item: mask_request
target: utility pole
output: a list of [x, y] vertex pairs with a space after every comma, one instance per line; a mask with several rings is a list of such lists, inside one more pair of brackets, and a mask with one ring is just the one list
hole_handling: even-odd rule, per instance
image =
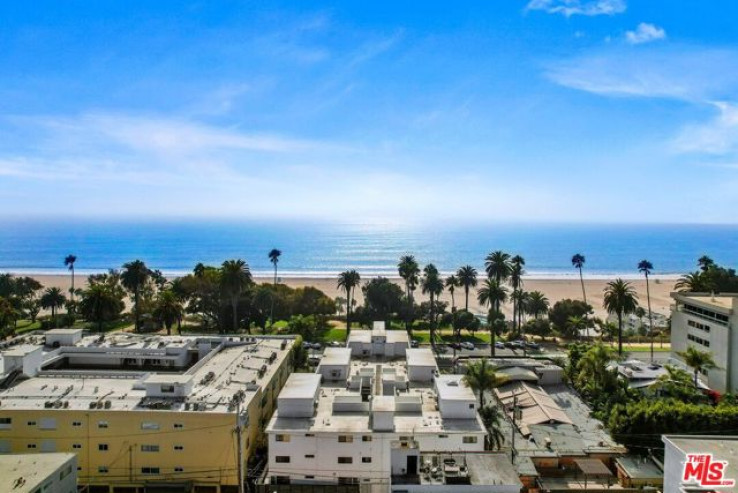
[[239, 396], [236, 405], [236, 430], [235, 428], [237, 439], [237, 455], [238, 487], [239, 493], [245, 493], [244, 486], [242, 448], [242, 434], [240, 410], [241, 408], [241, 400]]

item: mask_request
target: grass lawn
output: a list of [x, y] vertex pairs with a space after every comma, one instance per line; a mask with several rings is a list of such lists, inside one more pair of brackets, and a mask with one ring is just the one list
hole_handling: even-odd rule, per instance
[[18, 335], [35, 330], [40, 329], [41, 325], [41, 321], [32, 322], [29, 320], [18, 320], [17, 327], [15, 332], [17, 336]]
[[[490, 341], [490, 336], [488, 332], [478, 331], [473, 335], [465, 332], [460, 336], [460, 342], [471, 342], [475, 344], [488, 344]], [[414, 330], [412, 339], [418, 341], [418, 343], [430, 343], [430, 332], [425, 330]], [[452, 332], [447, 330], [445, 330], [440, 332], [441, 339], [445, 342], [449, 343], [451, 342], [455, 342], [455, 338]]]
[[332, 328], [325, 329], [317, 333], [316, 341], [320, 342], [324, 344], [335, 341], [341, 343], [345, 343], [346, 339], [346, 332], [345, 328], [337, 327], [330, 327]]

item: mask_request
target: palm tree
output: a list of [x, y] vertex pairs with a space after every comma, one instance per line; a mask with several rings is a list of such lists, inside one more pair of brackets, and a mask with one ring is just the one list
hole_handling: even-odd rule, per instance
[[520, 320], [521, 301], [523, 301], [522, 288], [523, 283], [522, 278], [524, 271], [525, 261], [523, 257], [519, 255], [515, 255], [510, 259], [511, 267], [511, 272], [510, 279], [513, 292], [512, 301], [513, 299], [513, 332], [519, 326]]
[[548, 299], [542, 292], [538, 291], [535, 291], [528, 293], [527, 312], [535, 318], [538, 319], [541, 313], [545, 313], [548, 311], [550, 304]]
[[80, 311], [88, 321], [97, 323], [99, 332], [103, 331], [103, 322], [110, 320], [119, 315], [122, 310], [124, 305], [121, 300], [122, 293], [117, 293], [115, 288], [112, 284], [97, 283], [93, 283], [83, 293], [80, 305]]
[[42, 308], [51, 310], [51, 314], [54, 325], [56, 328], [56, 309], [64, 305], [66, 299], [60, 288], [56, 287], [46, 289], [40, 298], [39, 303]]
[[[242, 294], [252, 282], [252, 277], [248, 266], [245, 261], [239, 259], [235, 260], [228, 260], [224, 261], [221, 267], [221, 275], [220, 282], [222, 290], [230, 299], [232, 311], [232, 327], [235, 332], [238, 328], [238, 302]], [[251, 329], [247, 326], [247, 333]]]
[[416, 288], [418, 281], [418, 276], [420, 272], [419, 266], [413, 255], [402, 255], [398, 263], [398, 273], [405, 283], [405, 289], [406, 301], [408, 305], [408, 309], [405, 318], [405, 327], [406, 331], [410, 332], [410, 320], [413, 303], [413, 293]]
[[183, 306], [173, 289], [167, 289], [159, 293], [153, 315], [158, 322], [165, 326], [167, 331], [167, 335], [171, 335], [171, 328], [175, 323], [180, 321], [183, 314]]
[[573, 315], [574, 316], [569, 316], [566, 322], [567, 329], [569, 329], [570, 333], [575, 335], [575, 339], [580, 339], [582, 330], [587, 328], [587, 322], [584, 318], [579, 316]]
[[583, 267], [586, 261], [584, 255], [577, 253], [572, 257], [571, 262], [573, 266], [579, 270], [580, 280], [583, 296], [583, 300], [586, 305], [587, 302], [585, 286], [583, 280]]
[[489, 405], [479, 410], [480, 416], [487, 431], [487, 436], [490, 450], [500, 450], [505, 441], [505, 436], [502, 430], [501, 423], [502, 417], [498, 407]]
[[686, 365], [693, 369], [694, 375], [694, 384], [697, 389], [698, 385], [698, 374], [704, 371], [717, 368], [717, 366], [710, 352], [702, 351], [693, 347], [688, 347], [686, 351], [682, 352], [677, 352], [678, 355], [683, 358]]
[[439, 275], [437, 268], [432, 263], [423, 268], [424, 276], [421, 282], [421, 286], [423, 294], [429, 294], [430, 300], [430, 309], [431, 335], [430, 333], [431, 342], [434, 346], [435, 326], [436, 319], [435, 314], [435, 306], [434, 299], [438, 299], [444, 288], [444, 284]]
[[124, 287], [134, 294], [134, 305], [135, 331], [140, 331], [140, 291], [150, 276], [151, 272], [142, 260], [137, 260], [124, 264], [121, 274], [121, 282]]
[[653, 270], [653, 266], [651, 262], [645, 259], [640, 261], [638, 265], [638, 270], [644, 274], [646, 282], [647, 294], [647, 300], [649, 323], [649, 336], [651, 340], [650, 343], [650, 353], [651, 359], [653, 362], [654, 355], [653, 326], [651, 306], [650, 299], [649, 276]]
[[488, 254], [485, 260], [485, 270], [489, 278], [496, 280], [498, 284], [499, 284], [506, 280], [511, 276], [513, 267], [511, 260], [511, 256], [508, 254], [498, 250]]
[[676, 282], [674, 287], [677, 291], [686, 292], [707, 292], [711, 291], [715, 288], [712, 283], [704, 273], [705, 272], [696, 271], [681, 276]]
[[467, 265], [458, 269], [457, 274], [456, 273], [460, 286], [464, 287], [465, 297], [465, 310], [468, 311], [468, 306], [469, 292], [471, 287], [475, 287], [477, 284], [477, 272], [475, 268], [469, 265]]
[[347, 338], [350, 332], [350, 317], [352, 309], [353, 295], [354, 290], [360, 283], [361, 278], [359, 273], [355, 270], [348, 270], [339, 274], [337, 283], [337, 287], [343, 289], [346, 293], [347, 304], [346, 311]]
[[71, 283], [70, 294], [72, 306], [74, 302], [75, 286], [75, 276], [74, 265], [77, 259], [76, 255], [70, 254], [65, 257], [64, 261], [64, 265], [68, 267], [71, 272]]
[[466, 374], [463, 378], [464, 383], [469, 386], [472, 390], [478, 394], [479, 400], [479, 406], [481, 410], [485, 407], [484, 392], [488, 392], [505, 383], [509, 378], [505, 375], [496, 373], [496, 367], [490, 364], [487, 359], [482, 359], [468, 365]]
[[452, 307], [451, 306], [452, 313], [455, 312], [455, 300], [454, 296], [455, 288], [460, 286], [458, 278], [454, 275], [450, 275], [445, 280], [445, 286], [451, 295]]
[[277, 264], [282, 253], [279, 249], [273, 248], [268, 254], [270, 261], [274, 267], [274, 279], [273, 284], [277, 284], [277, 272], [278, 268]]
[[[477, 298], [479, 303], [486, 306], [491, 307], [490, 314], [488, 314], [488, 322], [490, 333], [490, 344], [491, 356], [494, 357], [495, 353], [495, 338], [497, 327], [497, 317], [502, 314], [499, 310], [500, 304], [505, 302], [507, 298], [507, 289], [503, 286], [493, 279], [486, 279], [481, 287], [477, 292]], [[490, 316], [494, 313], [494, 317]]]
[[698, 267], [699, 265], [701, 271], [704, 272], [708, 271], [709, 269], [715, 265], [715, 263], [712, 258], [706, 255], [702, 255], [698, 260]]
[[630, 283], [619, 278], [615, 280], [607, 283], [604, 293], [603, 307], [611, 314], [616, 314], [618, 321], [618, 354], [622, 357], [622, 325], [624, 316], [634, 312], [638, 305], [638, 295]]

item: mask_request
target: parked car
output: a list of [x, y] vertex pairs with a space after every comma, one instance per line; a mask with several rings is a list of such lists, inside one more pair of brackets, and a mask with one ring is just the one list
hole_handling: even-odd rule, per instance
[[462, 349], [473, 350], [475, 349], [475, 345], [473, 343], [469, 342], [462, 342], [461, 345]]
[[459, 350], [460, 349], [464, 346], [463, 345], [462, 343], [453, 342], [449, 344], [448, 344], [451, 348]]
[[315, 366], [319, 364], [321, 359], [319, 356], [311, 356], [307, 360], [309, 364]]
[[333, 347], [340, 347], [343, 345], [337, 341], [332, 341], [328, 343], [328, 346]]
[[495, 342], [495, 348], [498, 349], [503, 349], [505, 348], [505, 344], [501, 342], [497, 341], [499, 342]]
[[416, 340], [412, 340], [410, 344], [412, 348], [417, 348], [419, 345], [418, 341]]
[[311, 348], [315, 350], [320, 350], [322, 346], [321, 345], [320, 343], [316, 342], [314, 343], [312, 343]]
[[525, 345], [527, 348], [536, 350], [540, 350], [540, 345], [534, 342], [526, 342]]

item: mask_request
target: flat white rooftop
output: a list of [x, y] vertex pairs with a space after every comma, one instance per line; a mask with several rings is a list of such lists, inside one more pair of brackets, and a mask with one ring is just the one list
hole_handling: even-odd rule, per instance
[[351, 348], [339, 348], [329, 347], [324, 350], [323, 356], [320, 362], [320, 366], [341, 365], [349, 365], [351, 358]]
[[416, 366], [433, 367], [437, 366], [435, 358], [431, 349], [425, 348], [408, 348], [406, 351], [406, 357], [408, 366]]
[[34, 491], [53, 473], [65, 464], [74, 459], [75, 454], [67, 453], [44, 453], [40, 454], [0, 454], [0, 491], [4, 492], [23, 493]]
[[440, 398], [448, 400], [462, 400], [466, 401], [471, 400], [476, 400], [474, 393], [463, 380], [463, 376], [459, 375], [440, 375], [435, 377], [437, 391]]
[[314, 398], [316, 390], [320, 385], [322, 377], [320, 374], [304, 373], [293, 373], [287, 381], [279, 394], [279, 399], [310, 399]]

